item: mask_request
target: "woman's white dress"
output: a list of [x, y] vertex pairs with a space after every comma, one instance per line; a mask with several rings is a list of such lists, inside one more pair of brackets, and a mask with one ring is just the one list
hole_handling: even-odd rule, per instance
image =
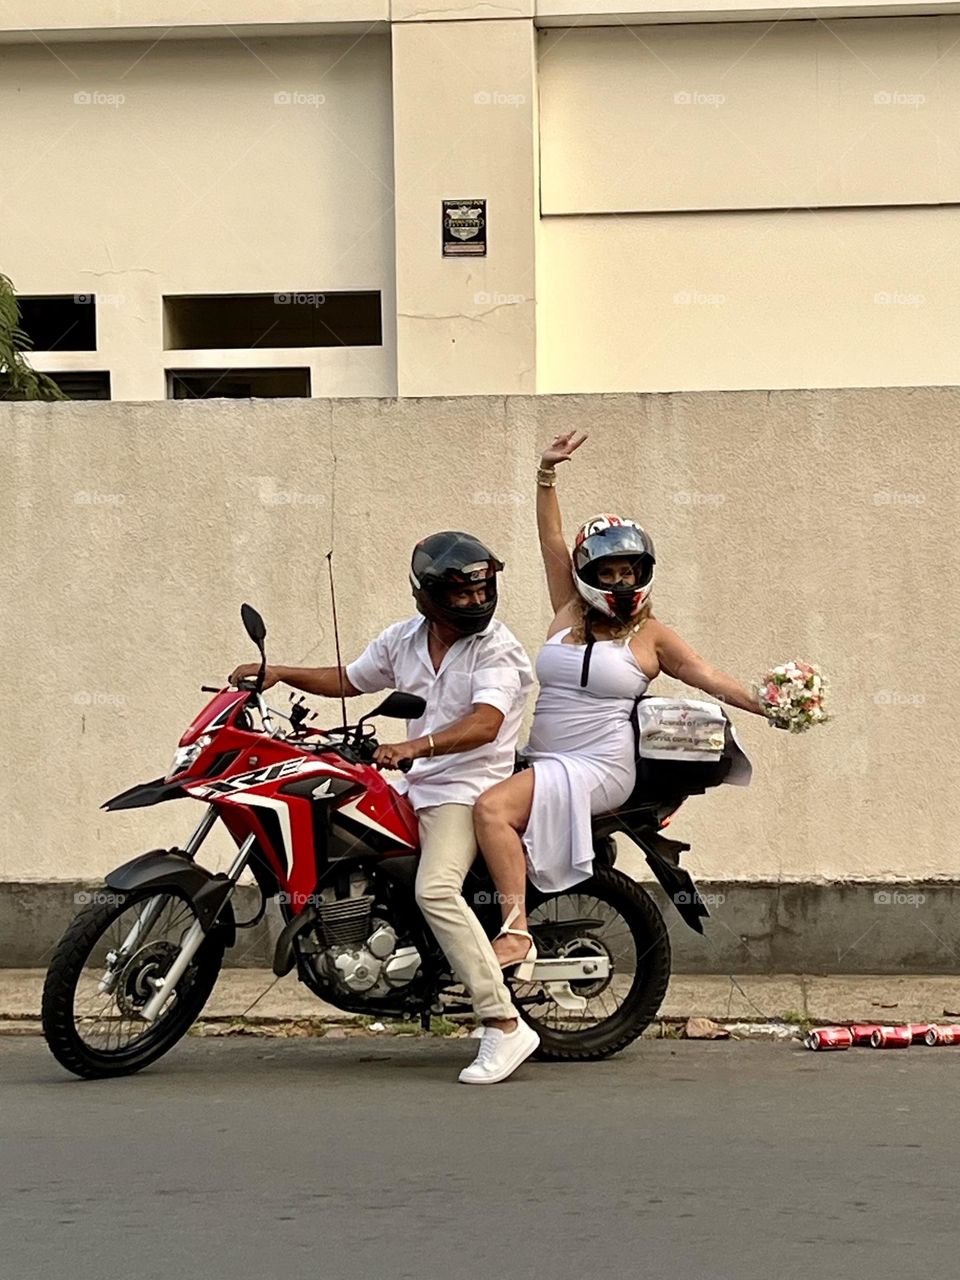
[[627, 643], [597, 641], [593, 645], [587, 687], [580, 686], [585, 646], [563, 642], [569, 628], [549, 638], [537, 657], [536, 672], [540, 687], [530, 738], [521, 755], [533, 764], [534, 792], [530, 817], [523, 836], [530, 880], [542, 892], [558, 892], [590, 877], [594, 855], [590, 815], [614, 810], [630, 796], [635, 782], [634, 735], [630, 720], [634, 699], [644, 693], [649, 683]]

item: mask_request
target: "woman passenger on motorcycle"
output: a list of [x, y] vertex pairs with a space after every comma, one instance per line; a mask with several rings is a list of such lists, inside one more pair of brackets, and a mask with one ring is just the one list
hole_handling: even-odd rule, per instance
[[580, 526], [571, 555], [565, 543], [556, 488], [556, 465], [569, 459], [588, 437], [570, 433], [558, 436], [543, 454], [537, 476], [537, 524], [554, 617], [535, 665], [540, 687], [529, 743], [522, 754], [532, 766], [491, 787], [475, 802], [474, 819], [478, 843], [500, 896], [504, 925], [493, 946], [502, 966], [528, 978], [537, 952], [526, 928], [525, 895], [526, 877], [542, 892], [558, 892], [590, 877], [594, 858], [590, 815], [612, 811], [628, 800], [635, 783], [635, 743], [630, 719], [634, 701], [661, 671], [732, 706], [763, 715], [757, 701], [741, 682], [714, 669], [672, 630], [654, 617], [650, 598], [656, 560], [651, 538], [636, 522], [614, 515], [600, 515]]

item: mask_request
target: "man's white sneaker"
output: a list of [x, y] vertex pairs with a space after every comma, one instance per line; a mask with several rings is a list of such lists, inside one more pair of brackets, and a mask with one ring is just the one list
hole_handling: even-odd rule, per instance
[[536, 1050], [540, 1042], [540, 1036], [521, 1019], [513, 1032], [506, 1033], [498, 1028], [485, 1027], [476, 1059], [458, 1075], [460, 1082], [471, 1084], [491, 1084], [503, 1081]]

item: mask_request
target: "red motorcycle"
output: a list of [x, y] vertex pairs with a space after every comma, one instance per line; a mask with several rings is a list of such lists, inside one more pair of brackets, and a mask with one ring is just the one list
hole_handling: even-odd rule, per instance
[[[258, 679], [241, 688], [206, 689], [215, 695], [182, 736], [168, 774], [117, 795], [102, 807], [117, 811], [185, 797], [202, 802], [205, 813], [182, 848], [152, 850], [115, 869], [64, 932], [48, 969], [42, 1001], [43, 1030], [50, 1049], [63, 1067], [86, 1079], [139, 1071], [165, 1054], [198, 1018], [216, 983], [224, 955], [241, 930], [259, 924], [270, 898], [277, 898], [284, 921], [272, 965], [278, 977], [293, 971], [320, 998], [347, 1012], [396, 1019], [418, 1018], [429, 1028], [431, 1016], [470, 1012], [470, 1005], [416, 905], [414, 891], [418, 834], [415, 813], [372, 764], [377, 741], [371, 720], [378, 716], [414, 719], [423, 714], [423, 699], [397, 691], [354, 725], [321, 730], [307, 726], [308, 708], [299, 700], [284, 717], [262, 701], [266, 628], [258, 612], [244, 604], [241, 618], [262, 659]], [[661, 912], [645, 889], [615, 869], [614, 831], [625, 831], [639, 844], [682, 915], [699, 932], [705, 909], [677, 857], [686, 846], [658, 834], [683, 797], [673, 794], [597, 820], [595, 875], [567, 892], [547, 896], [528, 885], [528, 913], [539, 956], [531, 981], [510, 980], [518, 1011], [541, 1035], [541, 1058], [582, 1060], [608, 1057], [636, 1039], [658, 1012], [670, 974], [670, 945]], [[501, 914], [491, 882], [479, 858], [462, 890], [491, 936], [499, 929]], [[230, 870], [214, 874], [196, 860], [203, 841], [219, 819], [237, 846]], [[236, 920], [232, 901], [241, 873], [249, 867], [261, 894], [260, 908], [250, 921]]]

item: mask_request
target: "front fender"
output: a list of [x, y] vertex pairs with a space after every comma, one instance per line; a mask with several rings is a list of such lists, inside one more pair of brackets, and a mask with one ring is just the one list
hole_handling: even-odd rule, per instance
[[196, 912], [205, 932], [210, 932], [216, 919], [216, 927], [225, 931], [225, 946], [233, 945], [236, 934], [235, 916], [229, 898], [234, 886], [224, 872], [214, 874], [176, 850], [157, 849], [146, 852], [108, 873], [105, 884], [113, 890], [126, 893], [146, 889], [161, 891], [167, 889], [174, 890], [189, 901]]
[[182, 798], [187, 795], [180, 782], [169, 782], [162, 778], [145, 783], [138, 784], [104, 802], [101, 808], [107, 811], [112, 811], [153, 805], [166, 800]]

